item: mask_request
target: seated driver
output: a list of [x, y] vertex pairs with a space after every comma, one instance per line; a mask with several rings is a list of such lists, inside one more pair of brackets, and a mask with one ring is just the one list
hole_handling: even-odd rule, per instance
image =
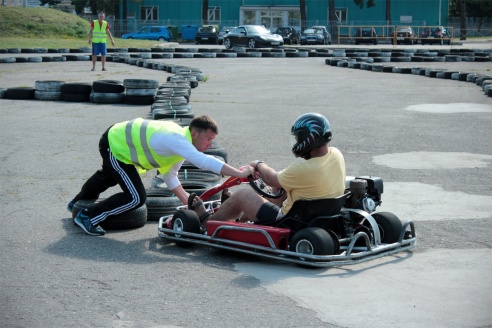
[[337, 148], [327, 146], [332, 137], [330, 124], [323, 115], [316, 113], [307, 113], [297, 118], [291, 129], [293, 140], [292, 151], [296, 157], [302, 157], [306, 161], [296, 161], [280, 172], [277, 172], [262, 161], [253, 161], [251, 165], [267, 185], [276, 188], [283, 188], [285, 192], [282, 198], [276, 199], [268, 199], [261, 196], [250, 188], [240, 189], [229, 197], [226, 201], [222, 203], [218, 211], [212, 215], [207, 212], [200, 197], [190, 197], [189, 208], [194, 209], [202, 223], [209, 219], [221, 221], [235, 221], [239, 218], [240, 222], [272, 223], [287, 214], [296, 200], [312, 200], [338, 197], [344, 194], [345, 188], [345, 164], [343, 155]]

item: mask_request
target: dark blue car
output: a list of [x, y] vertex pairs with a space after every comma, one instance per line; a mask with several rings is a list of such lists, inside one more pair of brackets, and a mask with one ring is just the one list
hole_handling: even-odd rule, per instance
[[137, 32], [125, 34], [121, 37], [124, 39], [133, 39], [148, 40], [167, 41], [171, 41], [172, 37], [172, 33], [167, 27], [163, 26], [152, 26], [148, 27], [143, 27]]

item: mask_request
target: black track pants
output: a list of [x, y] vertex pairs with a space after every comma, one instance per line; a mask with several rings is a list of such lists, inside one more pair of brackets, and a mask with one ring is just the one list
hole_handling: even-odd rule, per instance
[[83, 199], [97, 199], [101, 193], [118, 184], [121, 188], [122, 192], [114, 194], [106, 199], [92, 205], [88, 208], [90, 220], [93, 225], [97, 225], [111, 215], [117, 215], [142, 206], [146, 201], [146, 191], [141, 179], [134, 165], [126, 164], [117, 160], [112, 154], [109, 149], [108, 134], [108, 129], [100, 139], [99, 150], [103, 161], [102, 168], [94, 173], [85, 183], [81, 189], [80, 193], [74, 198], [74, 202]]

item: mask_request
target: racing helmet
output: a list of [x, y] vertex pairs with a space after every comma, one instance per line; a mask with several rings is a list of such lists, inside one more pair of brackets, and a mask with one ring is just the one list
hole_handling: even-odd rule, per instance
[[310, 158], [309, 153], [316, 148], [325, 145], [331, 140], [332, 136], [331, 127], [327, 119], [322, 115], [318, 113], [308, 113], [302, 115], [296, 119], [291, 129], [292, 141], [292, 151], [296, 157], [301, 157], [308, 160]]

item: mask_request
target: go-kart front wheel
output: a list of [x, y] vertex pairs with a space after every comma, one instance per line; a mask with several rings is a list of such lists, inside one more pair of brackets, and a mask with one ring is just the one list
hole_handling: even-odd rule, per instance
[[398, 242], [399, 238], [402, 228], [402, 224], [397, 216], [389, 212], [376, 212], [371, 214], [374, 219], [378, 225], [381, 239], [381, 243], [393, 243]]
[[[200, 224], [199, 219], [197, 215], [194, 211], [190, 210], [178, 210], [174, 215], [171, 222], [172, 230], [178, 232], [200, 233]], [[193, 243], [188, 242], [184, 241], [175, 241], [176, 245], [183, 247], [189, 247], [193, 245]], [[182, 238], [189, 238], [180, 235], [179, 233], [175, 233], [173, 237]]]
[[311, 255], [333, 255], [335, 252], [335, 243], [332, 236], [328, 232], [321, 228], [317, 227], [311, 227], [300, 230], [293, 237], [290, 242], [290, 250], [297, 253]]

